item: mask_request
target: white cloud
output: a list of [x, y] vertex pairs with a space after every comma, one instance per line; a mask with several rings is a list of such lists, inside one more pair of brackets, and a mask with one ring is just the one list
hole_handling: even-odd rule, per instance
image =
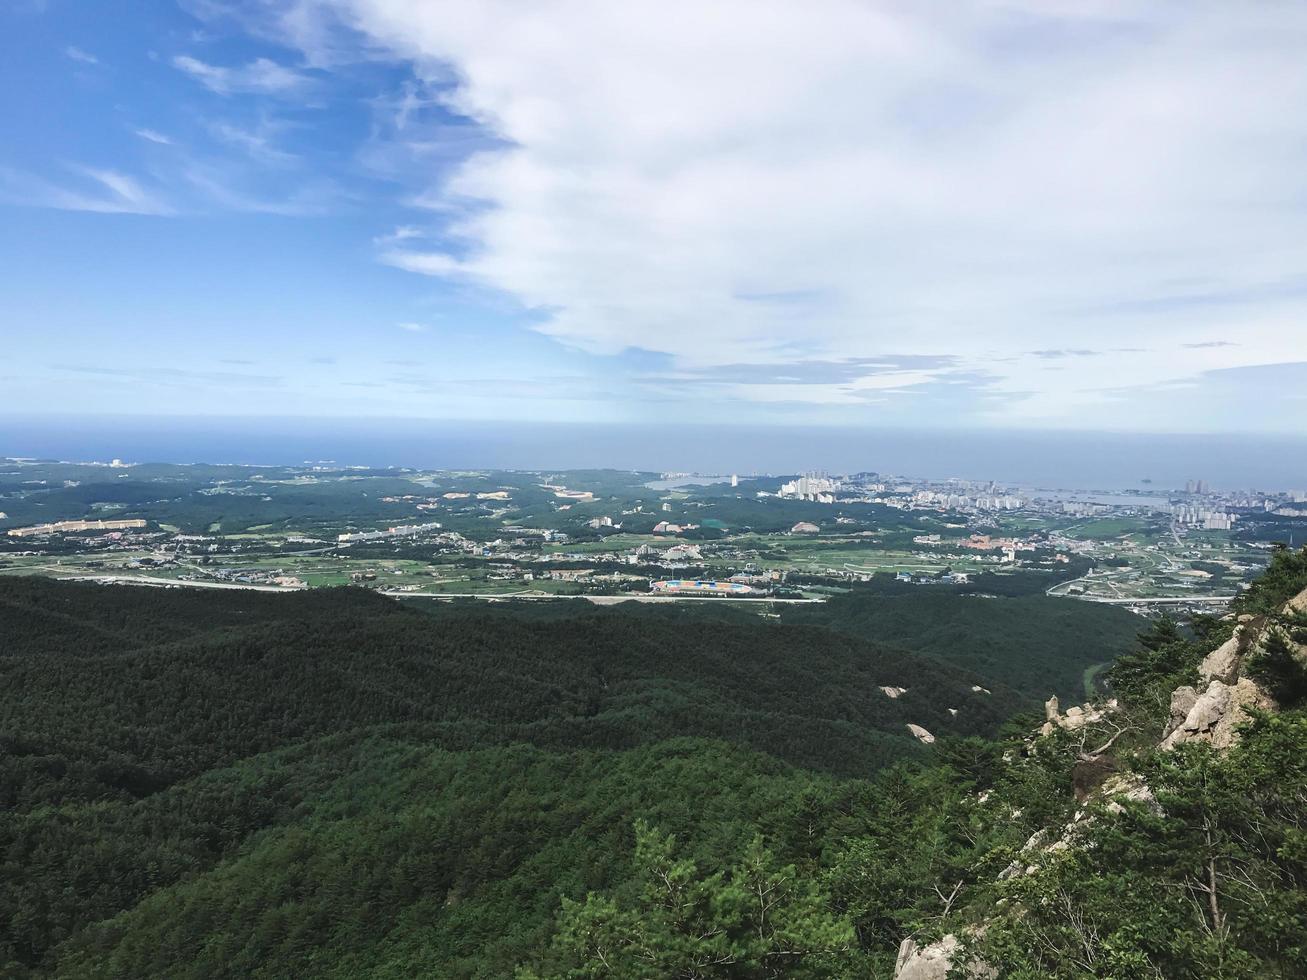
[[314, 84], [310, 76], [266, 58], [259, 58], [246, 65], [230, 67], [212, 65], [189, 56], [182, 55], [173, 58], [173, 65], [195, 78], [211, 91], [223, 95], [242, 94], [301, 95]]
[[381, 262], [407, 271], [434, 276], [456, 276], [461, 274], [463, 270], [459, 262], [450, 256], [442, 253], [426, 253], [391, 249], [382, 252], [379, 257]]
[[401, 242], [419, 239], [425, 237], [421, 229], [412, 225], [401, 225], [395, 227], [391, 232], [373, 237], [373, 244], [382, 247], [389, 247]]
[[[417, 198], [453, 214], [457, 252], [409, 251], [389, 242], [381, 261], [416, 272], [464, 279], [502, 291], [541, 315], [541, 331], [589, 352], [612, 353], [633, 347], [671, 354], [683, 368], [904, 354], [954, 355], [960, 366], [933, 368], [925, 381], [979, 368], [991, 376], [1008, 418], [1066, 421], [1113, 409], [1106, 390], [1158, 384], [1224, 368], [1304, 359], [1303, 294], [1274, 288], [1307, 268], [1307, 118], [1292, 108], [1307, 103], [1307, 7], [1296, 5], [1035, 4], [1004, 0], [957, 5], [826, 0], [818, 5], [781, 0], [629, 0], [553, 0], [527, 5], [505, 0], [338, 0], [331, 9], [378, 47], [412, 61], [433, 82], [457, 78], [448, 102], [505, 143], [469, 157], [452, 177], [422, 190]], [[320, 3], [296, 4], [296, 34], [328, 47]], [[771, 386], [818, 401], [861, 397], [846, 384], [835, 397], [827, 386]], [[1028, 351], [1091, 348], [1103, 354], [1048, 361]], [[762, 401], [779, 392], [745, 384]]]
[[276, 128], [266, 123], [260, 126], [258, 130], [249, 130], [221, 120], [208, 125], [210, 132], [218, 139], [230, 145], [237, 147], [253, 160], [262, 164], [274, 166], [286, 166], [297, 161], [298, 157], [294, 154], [279, 148], [274, 142], [273, 132]]
[[170, 145], [174, 142], [170, 137], [147, 128], [133, 130], [137, 136], [147, 141], [162, 145]]
[[70, 45], [65, 50], [65, 55], [71, 59], [85, 64], [96, 65], [100, 64], [99, 59], [93, 55], [75, 46]]
[[288, 187], [266, 187], [256, 182], [252, 187], [247, 168], [232, 168], [225, 161], [189, 159], [179, 175], [181, 181], [200, 194], [205, 206], [232, 211], [296, 217], [313, 217], [329, 214], [339, 209], [344, 193], [335, 181], [324, 178], [297, 179]]
[[16, 205], [111, 214], [167, 215], [174, 211], [155, 191], [145, 188], [133, 177], [113, 170], [74, 166], [69, 168], [80, 179], [80, 183], [71, 186], [19, 171], [0, 168], [0, 200]]
[[403, 322], [396, 324], [400, 329], [407, 332], [416, 333], [423, 332], [427, 329], [425, 325], [417, 322]]

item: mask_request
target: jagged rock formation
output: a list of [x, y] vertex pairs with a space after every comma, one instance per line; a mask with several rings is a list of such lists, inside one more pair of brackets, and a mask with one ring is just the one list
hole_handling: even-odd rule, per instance
[[[1046, 859], [1079, 845], [1085, 833], [1096, 822], [1093, 810], [1081, 809], [1076, 812], [1072, 821], [1064, 826], [1058, 834], [1054, 828], [1044, 827], [1030, 836], [1012, 861], [998, 876], [998, 880], [1005, 881], [1019, 874], [1036, 874]], [[1162, 813], [1154, 795], [1142, 778], [1136, 774], [1127, 772], [1113, 775], [1106, 779], [1086, 798], [1104, 802], [1108, 811], [1118, 813], [1123, 811], [1125, 802], [1142, 802], [1158, 815]]]
[[1178, 688], [1172, 697], [1172, 720], [1188, 704], [1188, 709], [1161, 742], [1162, 749], [1171, 749], [1182, 743], [1197, 741], [1207, 742], [1218, 749], [1228, 749], [1238, 738], [1238, 727], [1249, 719], [1248, 709], [1270, 710], [1275, 704], [1262, 688], [1249, 678], [1240, 678], [1233, 686], [1214, 679], [1202, 694], [1189, 687]]
[[909, 723], [906, 726], [910, 733], [920, 741], [925, 744], [930, 744], [934, 743], [936, 739], [934, 735], [924, 728], [918, 725]]
[[949, 935], [939, 941], [920, 948], [912, 938], [904, 939], [900, 946], [895, 966], [894, 980], [946, 980], [952, 965], [952, 957], [959, 944], [955, 936]]
[[1143, 803], [1156, 814], [1161, 815], [1162, 810], [1152, 791], [1138, 774], [1127, 772], [1111, 777], [1103, 783], [1099, 796], [1108, 800], [1106, 808], [1109, 812], [1120, 813], [1124, 808], [1121, 801], [1136, 802]]
[[896, 699], [907, 692], [907, 688], [891, 686], [881, 686], [879, 689], [887, 696], [892, 699]]
[[1046, 721], [1040, 731], [1042, 735], [1049, 735], [1057, 728], [1069, 730], [1077, 730], [1089, 724], [1101, 721], [1109, 711], [1116, 709], [1117, 703], [1114, 698], [1103, 705], [1084, 704], [1068, 708], [1065, 714], [1059, 713], [1059, 699], [1053, 695], [1045, 704]]
[[1200, 676], [1208, 680], [1215, 679], [1227, 684], [1234, 682], [1242, 659], [1242, 649], [1245, 640], [1246, 626], [1239, 626], [1229, 640], [1210, 653], [1204, 658], [1199, 667]]
[[[1199, 665], [1200, 689], [1182, 685], [1173, 692], [1170, 707], [1170, 719], [1160, 747], [1168, 750], [1187, 742], [1201, 741], [1226, 750], [1237, 741], [1239, 726], [1248, 720], [1250, 708], [1267, 710], [1277, 707], [1269, 693], [1254, 680], [1242, 673], [1245, 665], [1265, 642], [1268, 631], [1279, 628], [1262, 617], [1243, 617], [1229, 640], [1209, 653]], [[1307, 601], [1306, 593], [1298, 595], [1285, 606], [1285, 613], [1291, 615], [1300, 601]]]
[[[1278, 707], [1266, 689], [1247, 673], [1248, 663], [1264, 649], [1270, 632], [1275, 630], [1296, 657], [1307, 663], [1307, 644], [1302, 640], [1302, 617], [1307, 614], [1307, 593], [1304, 589], [1284, 606], [1279, 617], [1240, 616], [1232, 638], [1209, 652], [1199, 665], [1200, 686], [1181, 686], [1171, 694], [1170, 719], [1158, 746], [1165, 751], [1189, 741], [1202, 741], [1225, 751], [1239, 740], [1239, 727], [1250, 718], [1249, 709], [1270, 710]], [[1160, 816], [1163, 812], [1150, 787], [1138, 773], [1120, 770], [1117, 760], [1107, 753], [1115, 737], [1096, 750], [1082, 752], [1071, 774], [1076, 798], [1081, 803], [1099, 801], [1108, 812], [1119, 813], [1131, 802], [1144, 805]], [[1007, 867], [998, 875], [999, 881], [1037, 873], [1043, 864], [1063, 852], [1082, 845], [1084, 831], [1096, 821], [1093, 809], [1083, 809], [1062, 829], [1046, 827], [1031, 835]], [[896, 962], [893, 980], [947, 980], [963, 944], [952, 934], [922, 947], [910, 938], [903, 941]], [[1101, 705], [1074, 706], [1062, 713], [1056, 696], [1045, 703], [1046, 720], [1038, 735], [1047, 736], [1058, 730], [1075, 731], [1108, 719], [1118, 706], [1114, 700]], [[974, 959], [962, 973], [972, 978], [996, 978], [997, 971]], [[983, 804], [990, 794], [986, 790], [977, 801]], [[1016, 757], [1010, 750], [1003, 758], [1010, 762]], [[1038, 736], [1026, 745], [1029, 752]]]

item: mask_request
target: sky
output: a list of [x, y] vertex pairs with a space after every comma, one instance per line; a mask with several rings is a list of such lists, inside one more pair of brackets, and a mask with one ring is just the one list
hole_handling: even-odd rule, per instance
[[1307, 6], [1297, 2], [969, 2], [486, 0], [158, 0], [0, 0], [0, 414], [446, 419], [1301, 434], [1307, 427]]

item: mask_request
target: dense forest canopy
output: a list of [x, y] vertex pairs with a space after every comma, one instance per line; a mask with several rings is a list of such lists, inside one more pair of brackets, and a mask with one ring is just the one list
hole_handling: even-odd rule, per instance
[[[890, 976], [900, 940], [958, 931], [1006, 976], [1294, 977], [1306, 929], [1307, 734], [1291, 661], [1267, 663], [1286, 699], [1230, 752], [1150, 752], [1166, 713], [1165, 695], [1231, 627], [1219, 620], [1149, 626], [1064, 600], [852, 596], [827, 611], [772, 622], [727, 609], [409, 606], [358, 590], [313, 591], [289, 596], [92, 586], [33, 579], [0, 579], [0, 970], [15, 977], [601, 977]], [[1114, 653], [1122, 655], [1109, 680], [1130, 722], [1116, 746], [1150, 775], [1168, 818], [1131, 806], [1094, 824], [1094, 842], [1046, 874], [1006, 881], [1000, 875], [1034, 833], [1074, 817], [1077, 738], [1058, 732], [1031, 751], [1032, 707]], [[1240, 604], [1245, 615], [1271, 615], [1307, 583], [1307, 555], [1283, 552]], [[1213, 846], [1241, 882], [1215, 932], [1186, 885]], [[1095, 931], [1089, 946], [1057, 910], [1065, 900]], [[1015, 898], [1048, 914], [1005, 917], [994, 911]], [[919, 724], [939, 738], [927, 748], [906, 732]]]

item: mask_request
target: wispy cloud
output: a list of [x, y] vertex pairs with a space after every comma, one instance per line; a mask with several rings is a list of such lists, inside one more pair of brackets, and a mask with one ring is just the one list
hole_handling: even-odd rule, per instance
[[210, 132], [221, 141], [238, 148], [252, 159], [260, 163], [273, 166], [286, 166], [297, 162], [299, 158], [295, 154], [279, 148], [273, 141], [272, 127], [265, 123], [257, 130], [246, 129], [227, 122], [217, 121], [209, 125]]
[[19, 171], [0, 168], [0, 199], [15, 205], [114, 214], [166, 215], [174, 213], [174, 209], [155, 191], [144, 187], [133, 177], [114, 170], [77, 166], [67, 168], [72, 176], [81, 179], [74, 185], [65, 184]]
[[450, 255], [442, 253], [427, 253], [398, 250], [386, 250], [379, 257], [382, 263], [407, 271], [434, 276], [458, 276], [463, 268], [459, 261]]
[[416, 322], [406, 321], [397, 324], [398, 328], [404, 331], [412, 333], [418, 333], [423, 332], [427, 329], [426, 325]]
[[[886, 355], [878, 357], [837, 360], [803, 360], [780, 364], [758, 364], [738, 363], [691, 370], [654, 372], [645, 376], [650, 379], [688, 381], [701, 385], [858, 385], [865, 387], [896, 387], [925, 378], [945, 377], [959, 372], [960, 366], [956, 358], [936, 355]], [[870, 379], [885, 379], [878, 384]]]
[[142, 139], [156, 144], [165, 145], [171, 145], [174, 141], [169, 137], [154, 130], [146, 128], [140, 128], [134, 130], [135, 135]]
[[116, 378], [135, 383], [171, 387], [185, 386], [193, 384], [210, 384], [227, 388], [233, 387], [268, 388], [281, 386], [285, 380], [279, 376], [257, 375], [234, 372], [193, 370], [168, 367], [137, 367], [121, 368], [60, 363], [51, 365], [54, 370]]
[[328, 178], [313, 178], [297, 181], [289, 188], [271, 188], [256, 183], [252, 186], [245, 168], [236, 168], [221, 160], [189, 159], [184, 166], [179, 179], [199, 195], [204, 207], [250, 213], [279, 215], [289, 217], [315, 217], [331, 213], [341, 205], [342, 191], [336, 182]]
[[417, 226], [403, 225], [395, 228], [391, 232], [373, 237], [373, 244], [382, 247], [389, 247], [401, 242], [425, 237], [423, 233]]
[[65, 55], [72, 60], [91, 65], [99, 65], [100, 61], [97, 57], [75, 46], [69, 46], [65, 48]]
[[302, 94], [315, 85], [314, 80], [309, 75], [266, 58], [259, 58], [243, 66], [224, 66], [212, 65], [190, 56], [182, 55], [173, 58], [173, 65], [193, 77], [210, 90], [221, 95], [248, 94], [280, 95], [285, 96]]

